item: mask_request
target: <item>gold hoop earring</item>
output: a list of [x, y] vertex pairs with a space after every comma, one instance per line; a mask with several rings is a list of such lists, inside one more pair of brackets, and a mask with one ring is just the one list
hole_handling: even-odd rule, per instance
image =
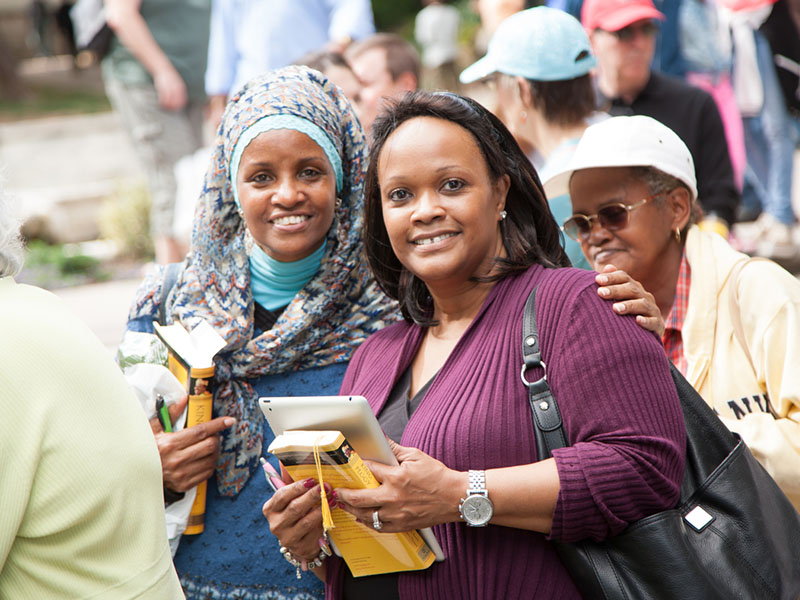
[[681, 242], [681, 233], [679, 228], [677, 226], [674, 233], [674, 236], [678, 244], [682, 243]]

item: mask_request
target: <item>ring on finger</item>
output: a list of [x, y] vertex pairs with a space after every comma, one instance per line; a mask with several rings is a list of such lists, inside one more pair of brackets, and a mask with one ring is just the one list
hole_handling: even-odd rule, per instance
[[374, 510], [372, 515], [373, 519], [373, 528], [377, 531], [381, 530], [383, 526], [383, 524], [379, 518], [378, 510]]

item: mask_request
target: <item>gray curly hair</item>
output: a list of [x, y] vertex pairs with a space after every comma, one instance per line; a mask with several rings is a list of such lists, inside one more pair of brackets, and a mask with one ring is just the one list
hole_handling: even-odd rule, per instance
[[24, 258], [23, 244], [20, 235], [20, 224], [11, 211], [11, 200], [0, 180], [0, 277], [14, 276], [21, 270]]

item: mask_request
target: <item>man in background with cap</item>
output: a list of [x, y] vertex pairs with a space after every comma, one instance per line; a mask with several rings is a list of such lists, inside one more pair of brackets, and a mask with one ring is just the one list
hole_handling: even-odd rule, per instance
[[582, 11], [582, 22], [588, 33], [598, 62], [596, 84], [602, 98], [601, 105], [612, 115], [645, 115], [655, 118], [675, 131], [689, 148], [695, 163], [698, 183], [699, 201], [705, 213], [701, 228], [715, 231], [726, 237], [734, 220], [739, 201], [739, 194], [735, 185], [723, 126], [717, 107], [709, 94], [678, 79], [651, 70], [659, 21], [664, 21], [664, 15], [655, 8], [651, 0], [585, 0]]
[[[498, 27], [489, 44], [486, 56], [462, 72], [459, 79], [465, 84], [489, 77], [497, 86], [497, 100], [495, 113], [509, 129], [522, 148], [539, 155], [532, 159], [543, 182], [565, 167], [584, 131], [591, 123], [607, 116], [595, 112], [595, 98], [590, 72], [596, 64], [587, 35], [577, 20], [561, 10], [545, 7], [536, 7], [515, 14], [505, 19]], [[571, 216], [572, 209], [568, 193], [547, 198], [552, 212], [558, 224]], [[566, 239], [565, 249], [574, 266], [590, 269], [577, 241]]]

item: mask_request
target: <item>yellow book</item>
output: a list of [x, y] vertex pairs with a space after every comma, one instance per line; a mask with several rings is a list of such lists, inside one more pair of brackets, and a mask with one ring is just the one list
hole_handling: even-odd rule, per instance
[[[331, 510], [334, 525], [328, 534], [355, 577], [385, 573], [426, 569], [435, 561], [434, 554], [417, 531], [398, 533], [382, 533], [358, 523], [353, 515], [339, 508]], [[307, 431], [293, 430], [277, 436], [267, 450], [278, 457], [293, 479], [297, 481], [311, 477], [319, 481], [314, 453], [315, 442], [318, 449], [323, 481], [335, 488], [376, 488], [379, 484], [368, 468], [339, 431]]]
[[[213, 397], [209, 389], [209, 384], [214, 375], [213, 357], [225, 344], [225, 340], [220, 336], [206, 323], [202, 323], [190, 333], [180, 324], [164, 326], [154, 322], [154, 327], [157, 335], [168, 349], [168, 368], [184, 386], [188, 395], [186, 428], [212, 420]], [[207, 482], [203, 482], [198, 485], [194, 502], [191, 509], [185, 534], [189, 535], [203, 533]]]

